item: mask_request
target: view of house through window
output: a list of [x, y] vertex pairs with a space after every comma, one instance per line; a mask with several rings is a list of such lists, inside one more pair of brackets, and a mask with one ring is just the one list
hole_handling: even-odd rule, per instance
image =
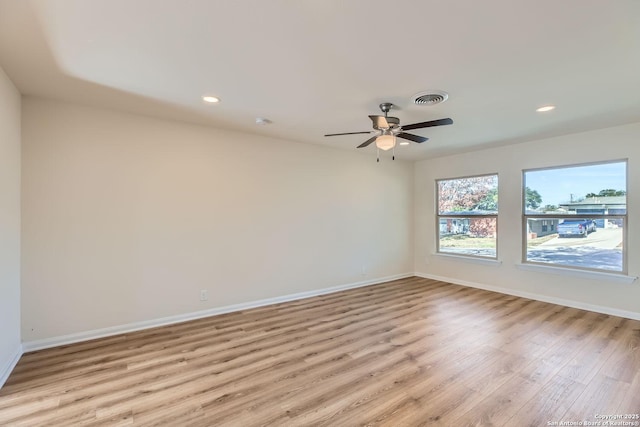
[[437, 252], [444, 253], [496, 258], [497, 254], [496, 240], [497, 234], [498, 192], [498, 175], [491, 175], [441, 180], [437, 180], [437, 219], [438, 235]]
[[523, 206], [523, 225], [526, 243], [524, 253], [524, 262], [538, 263], [615, 272], [626, 272], [625, 257], [625, 230], [627, 222], [627, 208], [626, 161], [614, 162], [524, 171]]

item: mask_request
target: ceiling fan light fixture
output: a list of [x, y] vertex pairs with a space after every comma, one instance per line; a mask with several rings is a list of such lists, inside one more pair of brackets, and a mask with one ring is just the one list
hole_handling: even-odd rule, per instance
[[393, 148], [395, 148], [394, 147], [396, 143], [396, 139], [394, 135], [390, 134], [383, 134], [376, 138], [376, 147], [382, 150], [387, 151]]

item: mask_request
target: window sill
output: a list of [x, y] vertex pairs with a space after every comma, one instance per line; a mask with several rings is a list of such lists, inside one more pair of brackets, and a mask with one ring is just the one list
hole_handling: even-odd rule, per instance
[[553, 266], [548, 266], [544, 265], [519, 263], [521, 264], [516, 264], [516, 268], [523, 270], [548, 273], [564, 276], [570, 276], [584, 278], [594, 280], [603, 280], [621, 283], [632, 283], [638, 279], [638, 277], [606, 272], [589, 271]]
[[475, 256], [468, 256], [455, 254], [439, 253], [434, 253], [430, 256], [439, 258], [450, 259], [470, 263], [492, 266], [500, 266], [502, 263], [502, 261], [496, 259], [488, 258], [483, 258]]

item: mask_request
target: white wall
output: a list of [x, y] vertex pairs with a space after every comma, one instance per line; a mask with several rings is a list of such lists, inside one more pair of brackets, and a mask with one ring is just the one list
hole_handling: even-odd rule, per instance
[[0, 67], [0, 386], [2, 385], [21, 353], [20, 326], [20, 173], [21, 167], [20, 138], [21, 96]]
[[[22, 319], [23, 341], [27, 342], [290, 294], [413, 272], [413, 163], [387, 160], [376, 163], [374, 156], [327, 148], [27, 97], [23, 99], [23, 244]], [[201, 288], [209, 290], [209, 302], [199, 302]]]
[[[621, 283], [600, 279], [561, 276], [545, 272], [521, 270], [515, 266], [521, 262], [522, 243], [521, 222], [521, 190], [523, 169], [628, 158], [628, 213], [630, 220], [628, 226], [628, 275], [640, 276], [640, 225], [637, 221], [640, 206], [640, 123], [548, 139], [516, 145], [421, 161], [415, 164], [414, 202], [415, 206], [415, 270], [425, 276], [447, 278], [455, 283], [470, 284], [499, 289], [508, 293], [536, 295], [545, 300], [565, 301], [574, 306], [604, 308], [611, 312], [622, 312], [640, 317], [640, 283]], [[499, 173], [499, 225], [498, 246], [500, 265], [481, 265], [443, 256], [433, 256], [436, 247], [435, 208], [435, 179], [448, 178], [495, 172]]]

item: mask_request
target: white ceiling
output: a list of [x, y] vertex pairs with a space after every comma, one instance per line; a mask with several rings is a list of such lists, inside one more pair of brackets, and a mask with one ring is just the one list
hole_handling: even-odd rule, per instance
[[[640, 0], [483, 0], [450, 1], [432, 0], [141, 0], [0, 0], [0, 65], [22, 93], [232, 129], [352, 150], [368, 137], [363, 135], [323, 138], [325, 133], [371, 130], [370, 114], [379, 114], [378, 103], [389, 100], [400, 108], [394, 113], [404, 124], [451, 117], [454, 125], [411, 131], [430, 138], [429, 142], [397, 148], [396, 154], [403, 159], [417, 159], [640, 121]], [[411, 105], [411, 96], [427, 89], [446, 90], [451, 96], [446, 103], [430, 107]], [[205, 105], [200, 99], [205, 93], [221, 97], [220, 105]], [[536, 113], [535, 108], [550, 103], [558, 106], [552, 113]], [[266, 117], [274, 123], [268, 126], [255, 126], [255, 117]], [[362, 150], [375, 154], [374, 145]]]

